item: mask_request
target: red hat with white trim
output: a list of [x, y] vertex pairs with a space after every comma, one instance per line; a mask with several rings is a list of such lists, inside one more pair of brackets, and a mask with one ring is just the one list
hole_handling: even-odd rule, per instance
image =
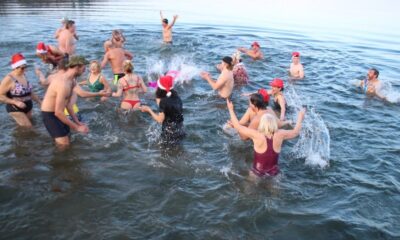
[[270, 86], [274, 87], [283, 88], [284, 88], [284, 84], [282, 79], [276, 78], [275, 79], [274, 78], [270, 84]]
[[17, 53], [13, 55], [11, 59], [11, 65], [12, 69], [15, 69], [19, 67], [27, 64], [27, 63], [24, 56], [20, 53]]
[[167, 97], [170, 97], [171, 95], [171, 94], [170, 90], [173, 89], [173, 77], [168, 75], [166, 76], [162, 76], [157, 82], [158, 87], [161, 89], [166, 91], [167, 93]]
[[39, 54], [46, 54], [48, 52], [48, 48], [43, 42], [39, 42], [36, 49], [36, 53]]

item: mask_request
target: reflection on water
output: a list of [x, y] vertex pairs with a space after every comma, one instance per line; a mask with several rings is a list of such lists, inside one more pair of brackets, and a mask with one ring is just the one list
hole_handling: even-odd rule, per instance
[[[180, 70], [182, 74], [176, 87], [184, 103], [186, 139], [176, 148], [165, 148], [157, 142], [161, 127], [140, 112], [125, 114], [118, 111], [119, 100], [113, 99], [105, 103], [80, 99], [79, 104], [84, 120], [91, 127], [88, 135], [72, 134], [73, 146], [67, 151], [58, 153], [41, 121], [38, 106], [34, 106], [34, 131], [18, 130], [2, 106], [0, 113], [0, 233], [3, 239], [31, 238], [36, 239], [60, 238], [89, 239], [169, 238], [174, 239], [254, 239], [258, 238], [287, 239], [333, 238], [386, 239], [400, 237], [399, 207], [400, 172], [397, 168], [399, 131], [399, 104], [364, 98], [348, 81], [364, 76], [368, 67], [375, 66], [380, 70], [382, 81], [391, 82], [391, 93], [399, 92], [399, 86], [396, 82], [399, 64], [397, 42], [391, 37], [370, 33], [349, 39], [344, 35], [320, 32], [290, 31], [249, 24], [253, 27], [232, 26], [220, 15], [205, 16], [186, 7], [187, 3], [165, 6], [173, 1], [158, 3], [145, 1], [124, 2], [124, 8], [112, 8], [119, 2], [103, 1], [1, 1], [0, 5], [1, 35], [0, 75], [5, 76], [10, 70], [8, 62], [12, 52], [23, 51], [32, 67], [39, 60], [35, 58], [35, 47], [38, 41], [54, 42], [52, 36], [64, 15], [76, 20], [80, 39], [77, 43], [78, 52], [90, 59], [103, 59], [102, 45], [114, 28], [122, 29], [127, 39], [126, 48], [134, 53], [135, 71], [147, 81], [154, 81], [159, 74], [171, 69]], [[217, 76], [215, 66], [224, 55], [230, 55], [236, 47], [247, 46], [255, 40], [259, 41], [267, 57], [265, 61], [255, 62], [243, 58], [251, 79], [250, 85], [235, 90], [233, 98], [238, 115], [244, 113], [249, 101], [239, 93], [253, 91], [266, 86], [273, 77], [284, 77], [290, 110], [289, 119], [295, 119], [297, 110], [303, 103], [310, 107], [301, 137], [284, 145], [280, 158], [281, 175], [273, 180], [254, 184], [246, 180], [253, 156], [251, 144], [226, 135], [222, 128], [229, 116], [225, 105], [198, 75], [199, 71], [206, 70]], [[181, 15], [174, 29], [174, 46], [162, 46], [158, 11], [160, 7], [170, 16], [176, 11]], [[306, 72], [306, 80], [288, 83], [287, 70], [293, 50], [301, 52]], [[40, 96], [44, 94], [33, 72], [33, 68], [28, 68], [27, 78], [34, 83]], [[153, 89], [142, 100], [156, 110]], [[109, 81], [113, 75], [107, 66], [103, 73]]]

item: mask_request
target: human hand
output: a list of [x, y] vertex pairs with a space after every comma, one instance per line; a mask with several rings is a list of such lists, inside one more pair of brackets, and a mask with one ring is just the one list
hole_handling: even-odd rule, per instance
[[173, 18], [176, 19], [178, 18], [178, 15], [174, 15]]
[[35, 67], [34, 72], [35, 70], [35, 74], [39, 77], [42, 73], [38, 67]]
[[233, 124], [231, 120], [228, 120], [227, 123], [228, 126], [232, 128], [234, 128]]
[[79, 122], [79, 124], [77, 128], [76, 129], [77, 132], [87, 134], [89, 131], [89, 127], [88, 129], [87, 125], [84, 124]]
[[13, 104], [19, 108], [23, 109], [26, 108], [26, 104], [23, 102], [21, 101], [17, 101]]
[[201, 77], [206, 80], [210, 77], [210, 74], [208, 72], [204, 71], [203, 70], [200, 74]]
[[232, 101], [230, 101], [227, 97], [226, 102], [227, 100], [227, 106], [229, 110], [233, 110], [234, 108]]
[[101, 90], [100, 92], [99, 90], [99, 95], [102, 97], [106, 97], [110, 96], [110, 92], [109, 92], [105, 90]]
[[145, 105], [141, 105], [143, 106], [139, 107], [139, 111], [140, 110], [143, 112], [149, 112], [150, 110], [151, 109], [147, 106]]

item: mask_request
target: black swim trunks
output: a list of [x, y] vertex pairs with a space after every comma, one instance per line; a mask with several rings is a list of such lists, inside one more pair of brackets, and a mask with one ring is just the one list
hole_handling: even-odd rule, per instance
[[124, 73], [120, 73], [118, 74], [114, 74], [114, 78], [113, 83], [115, 85], [117, 85], [120, 78], [124, 77], [126, 75]]
[[56, 117], [54, 112], [46, 112], [42, 111], [42, 118], [45, 126], [52, 138], [56, 138], [63, 137], [67, 136], [70, 132], [70, 130], [69, 126], [65, 124]]
[[20, 112], [27, 113], [31, 111], [33, 107], [33, 105], [32, 100], [26, 100], [28, 101], [24, 101], [24, 102], [26, 106], [25, 108], [20, 108], [12, 104], [6, 104], [6, 110], [8, 113], [13, 112]]

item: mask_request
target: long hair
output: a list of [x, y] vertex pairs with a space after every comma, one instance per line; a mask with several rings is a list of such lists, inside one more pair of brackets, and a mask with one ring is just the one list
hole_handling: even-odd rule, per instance
[[271, 114], [270, 113], [266, 113], [261, 117], [258, 129], [258, 131], [266, 135], [273, 135], [278, 129], [278, 125], [277, 118]]

